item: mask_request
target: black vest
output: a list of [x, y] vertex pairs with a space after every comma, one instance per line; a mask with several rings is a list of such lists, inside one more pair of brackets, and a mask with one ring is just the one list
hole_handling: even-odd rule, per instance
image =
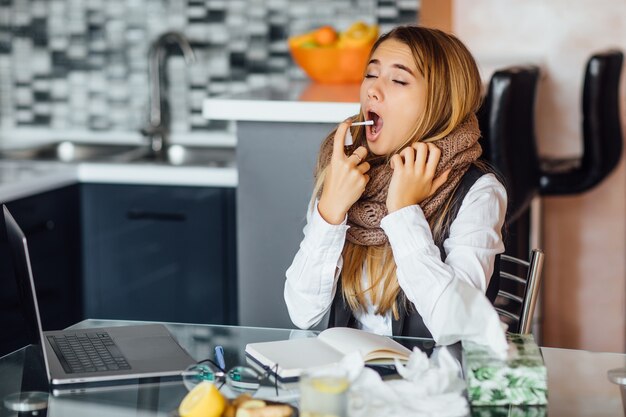
[[[406, 303], [402, 302], [398, 302], [399, 312], [399, 319], [392, 322], [392, 332], [394, 336], [404, 336], [432, 338], [432, 335], [425, 325], [421, 316], [414, 308], [406, 309]], [[339, 278], [335, 296], [333, 300], [330, 312], [328, 327], [357, 327], [357, 322], [349, 306], [345, 301], [342, 294], [341, 281], [341, 277]], [[466, 172], [453, 196], [448, 216], [456, 217], [458, 211], [465, 196], [474, 183], [484, 174], [477, 166], [471, 165], [470, 169]], [[497, 255], [495, 259], [494, 271], [490, 280], [486, 293], [487, 298], [493, 303], [497, 295], [499, 289], [500, 263], [500, 255]], [[441, 255], [442, 261], [445, 260], [445, 252], [443, 248], [443, 243], [447, 238], [450, 231], [446, 231], [441, 241], [438, 245]]]

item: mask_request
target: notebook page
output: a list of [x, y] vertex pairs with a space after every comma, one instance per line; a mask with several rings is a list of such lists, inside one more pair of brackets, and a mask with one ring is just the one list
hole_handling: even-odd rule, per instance
[[335, 363], [340, 361], [343, 355], [332, 347], [323, 342], [317, 338], [303, 338], [301, 339], [295, 339], [269, 342], [251, 343], [246, 346], [246, 353], [265, 365], [272, 367], [278, 364], [280, 377], [298, 376], [302, 369]]
[[381, 351], [382, 355], [373, 355], [376, 357], [391, 358], [389, 357], [407, 358], [412, 353], [409, 349], [388, 337], [374, 334], [358, 329], [340, 327], [336, 327], [325, 330], [319, 334], [318, 338], [322, 340], [327, 344], [333, 347], [345, 355], [354, 351], [358, 350], [367, 361], [368, 354], [375, 351]]

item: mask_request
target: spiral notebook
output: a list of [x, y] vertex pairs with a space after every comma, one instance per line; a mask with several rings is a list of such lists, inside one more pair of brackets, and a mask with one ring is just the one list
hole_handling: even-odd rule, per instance
[[310, 368], [338, 363], [344, 356], [355, 351], [359, 351], [367, 363], [386, 364], [393, 363], [393, 359], [407, 361], [412, 351], [389, 337], [374, 334], [357, 329], [341, 327], [335, 327], [323, 331], [316, 337], [254, 343], [247, 344], [245, 350], [246, 356], [262, 368], [275, 374], [279, 382], [291, 382], [296, 381], [303, 370]]

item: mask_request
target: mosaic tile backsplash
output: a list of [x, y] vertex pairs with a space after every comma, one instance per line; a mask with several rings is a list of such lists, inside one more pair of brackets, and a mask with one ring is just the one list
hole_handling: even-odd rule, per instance
[[104, 131], [137, 132], [146, 125], [149, 92], [148, 63], [148, 47], [160, 34], [170, 30], [179, 31], [189, 38], [198, 62], [188, 66], [180, 54], [171, 56], [167, 64], [173, 134], [219, 128], [221, 124], [205, 120], [201, 115], [202, 102], [205, 97], [303, 78], [305, 74], [292, 63], [285, 41], [287, 37], [328, 23], [342, 30], [358, 19], [379, 24], [383, 32], [398, 24], [418, 21], [419, 0], [102, 0], [0, 0], [0, 137], [30, 128], [58, 131]]

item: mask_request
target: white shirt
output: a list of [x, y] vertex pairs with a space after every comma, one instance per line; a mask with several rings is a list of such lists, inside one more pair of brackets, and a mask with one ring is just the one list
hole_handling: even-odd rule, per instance
[[[468, 191], [450, 228], [449, 237], [444, 241], [445, 261], [441, 260], [439, 248], [435, 245], [429, 225], [420, 207], [413, 205], [393, 212], [382, 219], [381, 226], [389, 239], [397, 269], [398, 282], [408, 299], [416, 308], [436, 341], [451, 343], [457, 340], [449, 340], [450, 330], [443, 327], [454, 323], [454, 339], [462, 340], [464, 334], [480, 334], [482, 324], [472, 320], [464, 306], [475, 305], [477, 297], [487, 299], [484, 295], [493, 271], [495, 256], [505, 251], [501, 231], [507, 207], [507, 198], [505, 189], [492, 173], [480, 177]], [[346, 219], [339, 225], [328, 224], [319, 214], [316, 203], [314, 210], [309, 210], [300, 248], [286, 274], [284, 297], [292, 322], [300, 328], [307, 329], [318, 324], [331, 307], [343, 263], [342, 254], [347, 228]], [[376, 315], [374, 306], [368, 305], [365, 312], [354, 314], [361, 328], [375, 333], [388, 335], [392, 334], [390, 313], [385, 316]]]

